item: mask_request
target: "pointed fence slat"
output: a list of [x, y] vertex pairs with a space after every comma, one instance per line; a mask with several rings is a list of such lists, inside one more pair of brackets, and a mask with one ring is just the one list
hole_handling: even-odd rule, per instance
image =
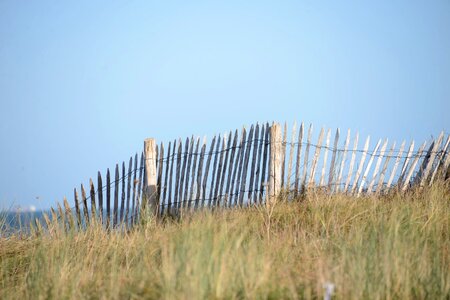
[[167, 193], [169, 182], [169, 176], [170, 162], [172, 146], [172, 142], [169, 142], [169, 145], [167, 149], [167, 155], [165, 163], [166, 163], [166, 167], [164, 173], [164, 181], [162, 190], [161, 207], [161, 215], [162, 215], [166, 212], [167, 206], [166, 208], [167, 202]]
[[132, 157], [130, 157], [129, 162], [127, 176], [127, 189], [126, 204], [125, 223], [129, 224], [128, 223], [130, 212], [130, 207], [131, 189], [132, 171], [133, 160]]
[[117, 225], [118, 223], [118, 215], [119, 195], [119, 169], [118, 164], [116, 164], [115, 171], [114, 191], [114, 199], [113, 218], [113, 225], [114, 229]]
[[339, 128], [337, 128], [334, 141], [332, 158], [330, 164], [329, 174], [328, 183], [328, 188], [331, 192], [334, 179], [335, 172], [336, 156], [338, 145], [340, 132]]
[[408, 168], [410, 160], [411, 160], [413, 151], [414, 149], [414, 144], [415, 146], [414, 140], [413, 140], [410, 145], [408, 152], [405, 158], [397, 184], [399, 187], [403, 184], [404, 180], [405, 175], [406, 177], [406, 172]]
[[224, 197], [223, 191], [227, 177], [228, 165], [230, 153], [232, 151], [231, 146], [233, 135], [232, 136], [232, 131], [230, 131], [228, 140], [226, 148], [226, 152], [224, 160], [224, 163], [222, 171], [221, 180], [219, 191], [219, 196], [222, 203], [224, 199]]
[[174, 199], [173, 206], [174, 204], [174, 209], [177, 210], [181, 201], [180, 196], [179, 198], [180, 190], [180, 178], [182, 159], [182, 141], [180, 138], [178, 144], [177, 156], [176, 173], [176, 177], [174, 185], [175, 189], [174, 190]]
[[376, 178], [378, 175], [379, 169], [381, 165], [382, 160], [385, 156], [385, 153], [388, 142], [388, 139], [385, 139], [385, 141], [382, 146], [379, 154], [377, 160], [372, 177], [372, 179], [369, 184], [368, 187], [367, 191], [369, 194], [371, 193], [376, 180]]
[[123, 222], [124, 218], [125, 208], [125, 199], [126, 195], [125, 190], [125, 182], [126, 184], [125, 175], [125, 162], [123, 162], [122, 165], [122, 178], [120, 181], [122, 182], [121, 195], [120, 215], [120, 222]]
[[265, 168], [264, 166], [267, 153], [266, 142], [266, 137], [268, 133], [269, 129], [269, 125], [267, 122], [266, 124], [262, 123], [261, 126], [261, 137], [259, 143], [258, 156], [256, 174], [255, 182], [253, 190], [253, 203], [257, 204], [262, 202], [263, 189], [265, 172]]
[[208, 205], [210, 208], [213, 203], [215, 181], [216, 179], [216, 173], [219, 155], [219, 151], [221, 142], [221, 136], [219, 135], [218, 137], [216, 146], [214, 154], [214, 159], [212, 173], [211, 181], [210, 186], [208, 202]]
[[81, 191], [83, 207], [83, 211], [86, 225], [88, 225], [90, 223], [89, 216], [87, 200], [86, 193], [83, 184], [81, 184]]
[[[429, 186], [431, 186], [440, 168], [440, 164], [441, 166], [444, 162], [445, 155], [447, 154], [449, 150], [450, 140], [450, 135], [448, 135], [447, 140], [441, 152], [437, 163], [433, 171], [429, 184]], [[449, 154], [448, 156], [450, 156]]]
[[202, 146], [200, 156], [198, 167], [197, 178], [197, 191], [195, 204], [195, 208], [198, 208], [202, 190], [202, 181], [203, 169], [203, 165], [206, 148], [206, 137], [204, 137], [202, 144]]
[[[154, 158], [155, 162], [155, 170], [159, 169], [158, 168], [159, 158], [158, 160], [159, 156], [159, 148], [157, 144], [155, 142], [155, 154]], [[145, 140], [144, 142], [144, 148], [145, 146]], [[147, 158], [146, 159], [147, 161]]]
[[346, 141], [345, 139], [344, 147], [342, 155], [341, 162], [339, 169], [339, 173], [337, 179], [337, 181], [335, 187], [335, 191], [338, 192], [340, 191], [342, 178], [343, 172], [345, 165], [348, 147], [350, 142], [350, 135], [351, 133], [349, 128], [347, 131]]
[[308, 171], [309, 157], [309, 153], [311, 145], [311, 141], [313, 128], [313, 124], [310, 124], [308, 131], [308, 134], [306, 147], [305, 152], [304, 165], [302, 179], [302, 186], [303, 192], [306, 187], [307, 183]]
[[352, 194], [354, 194], [358, 189], [359, 185], [359, 180], [363, 170], [364, 166], [369, 147], [370, 140], [370, 136], [368, 136], [365, 143], [364, 149], [362, 153], [361, 160], [358, 167], [354, 181], [354, 183], [352, 189]]
[[172, 206], [173, 200], [172, 196], [173, 176], [173, 167], [175, 163], [175, 155], [177, 146], [177, 142], [175, 139], [173, 143], [172, 155], [170, 161], [170, 170], [169, 179], [168, 192], [167, 207], [167, 211], [170, 215], [172, 212]]
[[134, 211], [135, 215], [134, 221], [138, 223], [139, 218], [139, 214], [141, 211], [141, 205], [144, 205], [144, 200], [145, 199], [141, 198], [142, 192], [142, 187], [145, 175], [144, 168], [144, 154], [142, 151], [140, 159], [139, 176], [137, 184], [137, 194], [135, 212]]
[[357, 131], [355, 137], [354, 142], [354, 146], [352, 152], [350, 163], [348, 171], [347, 179], [345, 183], [344, 189], [344, 193], [346, 193], [349, 191], [349, 187], [351, 180], [351, 179], [353, 176], [353, 171], [356, 158], [356, 154], [359, 140], [359, 134]]
[[173, 145], [169, 142], [166, 160], [165, 163], [166, 165], [165, 170], [164, 181], [162, 189], [162, 197], [160, 201], [161, 205], [161, 215], [165, 214], [167, 202], [165, 201], [167, 200], [168, 184], [170, 167], [171, 147]]
[[[131, 212], [130, 221], [132, 225], [134, 223], [135, 213], [134, 215], [136, 204], [137, 186], [137, 182], [138, 162], [138, 155], [136, 152], [134, 160], [133, 183], [133, 192], [132, 197]], [[108, 214], [108, 219], [109, 217], [109, 212]]]
[[245, 193], [247, 174], [249, 160], [251, 151], [252, 143], [254, 139], [253, 137], [254, 131], [254, 126], [252, 125], [248, 136], [246, 148], [244, 161], [243, 165], [243, 169], [239, 197], [239, 205], [242, 206], [243, 204], [244, 197]]
[[183, 156], [183, 162], [180, 176], [179, 191], [179, 199], [178, 208], [183, 208], [186, 198], [184, 194], [183, 193], [183, 188], [185, 183], [184, 179], [185, 181], [186, 168], [189, 157], [189, 148], [190, 142], [189, 138], [186, 138], [185, 144], [185, 148]]
[[261, 129], [258, 142], [254, 145], [258, 147], [256, 162], [256, 166], [254, 182], [253, 189], [253, 203], [257, 203], [259, 195], [259, 190], [261, 171], [261, 161], [264, 142], [265, 132], [265, 125], [261, 123]]
[[111, 206], [111, 188], [110, 171], [108, 167], [107, 172], [106, 181], [107, 179], [106, 188], [106, 228], [109, 229], [110, 227]]
[[443, 170], [444, 176], [449, 175], [448, 173], [448, 169], [450, 164], [450, 154], [448, 150], [446, 155], [446, 156], [443, 166]]
[[259, 124], [257, 123], [254, 134], [253, 145], [252, 160], [250, 172], [249, 190], [248, 193], [248, 202], [249, 206], [252, 202], [252, 199], [253, 189], [255, 177], [255, 171], [256, 165], [257, 155], [259, 140]]
[[95, 198], [95, 189], [94, 184], [91, 178], [89, 182], [90, 186], [90, 191], [91, 209], [91, 216], [92, 220], [95, 220], [96, 216], [96, 211], [97, 211], [96, 207]]
[[326, 137], [326, 144], [324, 148], [324, 158], [322, 168], [321, 176], [319, 185], [323, 187], [324, 185], [325, 187], [325, 177], [327, 161], [329, 149], [330, 141], [331, 130], [329, 129], [328, 129]]
[[[224, 205], [227, 206], [231, 206], [232, 202], [231, 200], [232, 200], [231, 194], [233, 193], [234, 184], [236, 176], [237, 170], [237, 164], [239, 159], [240, 153], [240, 149], [242, 148], [237, 149], [237, 145], [238, 137], [238, 130], [235, 130], [235, 135], [233, 141], [233, 146], [231, 154], [229, 166], [228, 179], [225, 194], [225, 202], [228, 202]], [[236, 150], [237, 150], [237, 154], [236, 155]]]
[[184, 197], [183, 203], [184, 203], [183, 207], [185, 207], [189, 205], [189, 198], [188, 200], [189, 194], [189, 186], [190, 174], [191, 170], [192, 162], [194, 147], [194, 137], [192, 136], [190, 140], [189, 150], [189, 154], [188, 158], [186, 171], [185, 176], [186, 182], [185, 180], [184, 193]]
[[291, 190], [291, 182], [293, 163], [294, 152], [294, 148], [296, 133], [296, 122], [294, 122], [292, 127], [292, 131], [289, 149], [288, 169], [286, 179], [286, 189], [287, 191]]
[[269, 178], [269, 175], [267, 171], [267, 167], [269, 151], [268, 146], [269, 146], [270, 132], [270, 128], [269, 123], [266, 123], [265, 129], [264, 148], [262, 162], [262, 166], [261, 179], [259, 197], [259, 202], [262, 203], [264, 194], [266, 192], [266, 188], [265, 188], [268, 183]]
[[281, 163], [282, 161], [281, 170], [281, 186], [283, 189], [285, 182], [285, 171], [286, 155], [287, 137], [287, 133], [288, 129], [287, 122], [285, 122], [284, 125], [283, 136], [281, 146]]
[[315, 175], [319, 157], [320, 155], [322, 144], [324, 132], [324, 129], [323, 126], [319, 134], [318, 143], [317, 143], [313, 159], [311, 166], [311, 170], [310, 175], [308, 186], [312, 186], [314, 184], [315, 180]]
[[197, 163], [199, 154], [198, 149], [199, 151], [199, 147], [200, 139], [201, 138], [197, 137], [196, 142], [195, 150], [193, 154], [194, 158], [191, 174], [191, 181], [189, 197], [188, 207], [191, 207], [192, 202], [194, 199], [194, 191], [196, 180]]
[[303, 121], [300, 126], [298, 138], [297, 152], [296, 161], [295, 175], [294, 192], [294, 197], [297, 197], [299, 190], [300, 171], [301, 157], [302, 143], [304, 131], [304, 126]]
[[377, 143], [371, 155], [365, 171], [363, 175], [361, 183], [359, 186], [357, 196], [359, 197], [364, 187], [371, 168], [372, 164], [380, 145], [382, 140], [380, 139]]
[[103, 187], [101, 173], [102, 172], [98, 171], [97, 182], [98, 200], [98, 208], [99, 212], [100, 222], [103, 223]]
[[81, 228], [82, 224], [82, 220], [80, 211], [78, 195], [76, 188], [74, 188], [74, 196], [75, 208], [77, 219], [77, 223], [79, 228]]
[[423, 172], [423, 174], [420, 179], [420, 186], [424, 186], [428, 178], [433, 166], [434, 161], [437, 155], [438, 150], [440, 147], [444, 137], [444, 132], [442, 131], [432, 149], [429, 160]]
[[159, 156], [157, 160], [158, 161], [157, 174], [157, 192], [156, 190], [157, 195], [156, 197], [157, 201], [156, 202], [157, 208], [156, 208], [158, 213], [160, 212], [161, 206], [162, 189], [163, 181], [163, 177], [164, 157], [164, 146], [162, 142], [159, 147], [160, 151]]
[[429, 146], [427, 151], [424, 150], [422, 159], [420, 164], [417, 172], [414, 177], [414, 180], [418, 183], [416, 184], [420, 184], [424, 172], [427, 165], [430, 160], [433, 149], [436, 144], [436, 140], [432, 140], [430, 146]]
[[236, 188], [235, 186], [234, 200], [233, 204], [236, 205], [238, 204], [238, 201], [240, 186], [242, 171], [243, 166], [246, 142], [246, 130], [244, 127], [242, 130], [242, 136], [239, 153], [239, 159], [238, 161], [239, 163], [237, 171]]
[[[140, 189], [139, 187], [140, 197], [140, 211], [138, 214], [140, 218], [141, 215], [147, 207], [148, 202], [149, 204], [151, 194], [147, 193], [147, 189], [148, 185], [147, 184], [148, 180], [147, 179], [149, 174], [148, 171], [155, 172], [152, 174], [156, 174], [156, 164], [158, 160], [157, 159], [158, 147], [155, 143], [154, 145], [155, 149], [153, 158], [150, 158], [150, 161], [154, 161], [155, 162], [154, 166], [152, 163], [152, 171], [151, 169], [150, 171], [148, 167], [146, 167], [147, 163], [147, 157], [149, 156], [144, 153], [149, 151], [144, 148], [142, 155], [143, 169], [143, 175], [142, 179], [139, 184], [141, 184]], [[148, 149], [152, 148], [150, 144], [147, 145], [149, 145]], [[145, 148], [145, 143], [144, 146]]]
[[412, 176], [415, 170], [417, 164], [422, 155], [426, 145], [426, 143], [425, 141], [419, 149], [418, 152], [414, 155], [414, 159], [409, 170], [406, 174], [406, 176], [404, 179], [403, 184], [401, 188], [402, 191], [405, 191], [407, 188], [410, 182]]
[[384, 181], [385, 176], [389, 163], [389, 162], [393, 154], [396, 144], [396, 142], [394, 141], [388, 154], [386, 157], [384, 164], [382, 168], [378, 182], [376, 189], [376, 194], [380, 194], [381, 190], [382, 192]]
[[419, 182], [417, 183], [420, 183], [424, 171], [431, 157], [431, 155], [433, 151], [433, 149], [436, 144], [436, 140], [432, 140], [430, 146], [429, 146], [427, 151], [424, 151], [423, 158], [421, 161], [420, 166], [418, 172], [416, 177], [415, 175], [415, 180]]
[[220, 152], [219, 159], [215, 185], [214, 189], [213, 204], [215, 206], [217, 206], [220, 200], [219, 197], [219, 191], [220, 185], [222, 178], [222, 172], [224, 155], [226, 148], [227, 141], [227, 137], [225, 133], [222, 139], [222, 146]]
[[203, 179], [202, 188], [202, 207], [205, 206], [205, 202], [207, 197], [207, 184], [209, 175], [209, 171], [213, 153], [216, 140], [216, 139], [215, 135], [212, 140], [207, 158], [206, 166], [205, 167], [205, 171]]
[[401, 145], [393, 168], [387, 184], [386, 186], [386, 190], [389, 190], [393, 181], [397, 170], [401, 159], [406, 142], [407, 141], [403, 141]]

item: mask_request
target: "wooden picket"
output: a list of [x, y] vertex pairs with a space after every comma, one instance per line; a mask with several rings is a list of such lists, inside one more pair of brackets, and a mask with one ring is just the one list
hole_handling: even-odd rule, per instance
[[[375, 148], [370, 156], [369, 162], [368, 163], [366, 167], [366, 171], [365, 171], [358, 189], [357, 195], [359, 196], [361, 193], [365, 185], [366, 181], [367, 178], [375, 156], [381, 143], [381, 138], [376, 145]], [[361, 165], [363, 165], [363, 162], [361, 162]]]
[[331, 161], [330, 166], [328, 180], [328, 189], [331, 190], [334, 182], [335, 171], [335, 167], [337, 150], [339, 139], [340, 134], [340, 130], [339, 127], [336, 131], [334, 141], [333, 152]]
[[[447, 155], [448, 160], [450, 157], [449, 151], [450, 149], [450, 135], [449, 135], [445, 144], [443, 148], [441, 153], [439, 153], [439, 158], [437, 161], [436, 167], [435, 167], [430, 180], [429, 184], [431, 187], [431, 185], [434, 181], [435, 176], [437, 175], [439, 170], [440, 170], [440, 166], [444, 163], [445, 155]], [[443, 169], [446, 170], [445, 165]]]
[[[172, 205], [172, 191], [173, 181], [172, 183], [173, 177], [173, 168], [175, 161], [175, 153], [177, 146], [177, 142], [178, 141], [174, 140], [172, 154], [170, 158], [170, 169], [169, 178], [168, 189], [167, 208], [167, 212], [171, 213]], [[169, 159], [168, 157], [168, 161], [169, 163]]]
[[348, 129], [346, 139], [344, 144], [343, 155], [342, 153], [341, 163], [339, 169], [339, 174], [337, 178], [337, 181], [335, 185], [335, 191], [338, 193], [341, 187], [341, 182], [344, 168], [346, 160], [347, 152], [350, 141], [350, 136], [351, 132], [350, 129]]
[[296, 134], [296, 123], [295, 121], [292, 128], [292, 132], [291, 141], [289, 155], [288, 169], [287, 178], [286, 189], [289, 190], [290, 190], [291, 187], [290, 182], [292, 174], [292, 168], [294, 152], [294, 142]]
[[195, 208], [197, 208], [199, 207], [199, 203], [202, 191], [202, 174], [204, 158], [206, 150], [206, 137], [203, 139], [202, 146], [199, 161], [199, 165], [197, 173], [197, 191], [195, 199]]
[[106, 178], [107, 178], [106, 189], [106, 218], [105, 216], [106, 222], [106, 228], [109, 229], [110, 227], [110, 215], [111, 209], [110, 204], [111, 194], [110, 190], [111, 188], [110, 175], [110, 171], [108, 167]]
[[[241, 135], [239, 143], [239, 147], [237, 143], [238, 137], [238, 131], [236, 131], [235, 139], [233, 143], [234, 147], [232, 148], [234, 148], [231, 155], [230, 167], [229, 174], [230, 178], [227, 187], [225, 195], [225, 202], [227, 202], [227, 206], [232, 206], [232, 201], [233, 197], [232, 196], [234, 188], [236, 178], [237, 174], [238, 164], [240, 156], [242, 145], [242, 135]], [[233, 161], [233, 157], [234, 159], [235, 157], [234, 162]]]
[[399, 150], [398, 154], [396, 158], [395, 163], [388, 181], [386, 186], [386, 190], [390, 188], [393, 181], [401, 159], [401, 157], [403, 154], [403, 150], [405, 146], [406, 142], [407, 141], [403, 141]]
[[268, 173], [266, 172], [267, 168], [269, 151], [269, 142], [270, 130], [269, 123], [266, 123], [265, 129], [264, 146], [262, 161], [262, 169], [260, 181], [260, 186], [259, 197], [258, 202], [261, 203], [263, 202], [264, 193], [267, 193], [267, 188], [266, 190], [268, 179]]
[[90, 222], [89, 216], [89, 212], [87, 203], [87, 199], [85, 190], [83, 184], [81, 184], [82, 204], [83, 202], [83, 213], [85, 220], [86, 224], [89, 224]]
[[[131, 204], [131, 212], [130, 221], [132, 225], [134, 222], [134, 217], [135, 217], [134, 213], [136, 205], [137, 185], [137, 174], [138, 154], [135, 154], [134, 161], [133, 181], [132, 184], [133, 186]], [[108, 211], [106, 217], [108, 221], [109, 219], [109, 211]], [[108, 169], [107, 175], [109, 178], [109, 171]], [[107, 184], [107, 188], [109, 189], [108, 186]], [[110, 196], [106, 197], [109, 198], [109, 197]]]
[[118, 164], [116, 164], [115, 171], [114, 190], [114, 198], [113, 217], [112, 215], [113, 223], [113, 227], [117, 227], [118, 223], [118, 219], [119, 199], [119, 171]]
[[325, 184], [325, 178], [326, 168], [328, 156], [330, 141], [331, 130], [329, 129], [328, 129], [326, 137], [326, 142], [324, 150], [323, 162], [320, 180], [319, 186], [320, 185], [322, 188]]
[[388, 142], [388, 139], [386, 139], [381, 148], [374, 171], [373, 170], [372, 180], [371, 180], [367, 189], [367, 193], [371, 193], [377, 177], [383, 158], [385, 158], [385, 153]]
[[253, 191], [253, 187], [255, 178], [255, 172], [257, 156], [258, 147], [259, 131], [259, 124], [257, 124], [255, 130], [253, 144], [252, 161], [251, 165], [250, 178], [248, 193], [247, 200], [248, 198], [249, 204], [251, 204], [252, 195]]
[[297, 144], [298, 142], [297, 149], [296, 165], [295, 174], [294, 193], [294, 197], [298, 196], [299, 188], [300, 172], [301, 158], [301, 154], [303, 138], [304, 130], [304, 126], [303, 121], [300, 126], [298, 138]]
[[355, 163], [357, 147], [358, 147], [359, 135], [357, 131], [355, 137], [354, 142], [354, 146], [352, 152], [351, 160], [350, 162], [348, 174], [346, 182], [344, 187], [344, 191], [345, 193], [348, 192], [349, 184], [350, 186], [351, 179], [353, 175], [354, 163]]
[[[125, 175], [125, 162], [122, 162], [122, 176], [123, 180], [121, 180], [121, 198], [120, 213], [119, 222], [121, 222], [122, 223], [124, 219], [125, 205], [125, 196], [126, 198], [125, 189], [125, 182], [126, 184]], [[93, 189], [93, 186], [92, 187]]]
[[[254, 183], [253, 188], [253, 203], [257, 205], [260, 194], [259, 186], [260, 184], [260, 178], [264, 177], [261, 172], [262, 168], [262, 160], [263, 150], [265, 135], [267, 129], [264, 123], [261, 126], [261, 132], [259, 140], [257, 144], [258, 146], [256, 161], [256, 167]], [[249, 198], [249, 202], [251, 200], [250, 196]]]
[[224, 155], [226, 148], [227, 141], [227, 137], [225, 134], [222, 138], [222, 146], [220, 152], [220, 154], [216, 152], [216, 156], [219, 156], [219, 160], [216, 178], [217, 178], [216, 181], [214, 188], [213, 204], [214, 206], [218, 206], [219, 201], [220, 203], [219, 190], [220, 186], [223, 179], [222, 171], [224, 163]]
[[96, 217], [96, 211], [95, 194], [95, 188], [92, 180], [91, 178], [89, 183], [90, 185], [90, 191], [91, 213], [92, 219], [93, 221]]

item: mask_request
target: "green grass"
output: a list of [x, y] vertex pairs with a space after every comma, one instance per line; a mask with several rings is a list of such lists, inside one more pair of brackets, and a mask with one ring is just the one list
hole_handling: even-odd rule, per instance
[[73, 232], [66, 235], [57, 227], [52, 228], [52, 232], [26, 238], [14, 236], [0, 239], [0, 299], [7, 299], [220, 299], [296, 299], [323, 298], [324, 284], [331, 281], [336, 287], [333, 297], [339, 299], [450, 299], [450, 190], [448, 185], [437, 184], [430, 188], [405, 195], [395, 194], [383, 197], [366, 197], [356, 198], [342, 195], [330, 196], [312, 193], [300, 202], [279, 202], [271, 206], [211, 212], [198, 212], [184, 217], [180, 220], [148, 221], [129, 233], [108, 233], [94, 226], [85, 232]]

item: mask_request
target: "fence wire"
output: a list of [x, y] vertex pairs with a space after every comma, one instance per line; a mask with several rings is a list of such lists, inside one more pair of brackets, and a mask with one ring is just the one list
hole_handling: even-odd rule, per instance
[[[344, 190], [354, 192], [356, 187], [360, 186], [364, 181], [366, 187], [360, 187], [363, 191], [369, 184], [371, 191], [378, 190], [379, 182], [375, 180], [375, 176], [379, 177], [383, 171], [388, 180], [389, 176], [388, 169], [378, 170], [378, 174], [373, 173], [373, 177], [368, 175], [368, 169], [365, 173], [353, 156], [352, 160], [356, 163], [345, 175], [340, 168], [345, 167], [342, 154], [353, 155], [357, 153], [364, 155], [370, 160], [374, 158], [384, 158], [385, 160], [396, 159], [395, 165], [399, 164], [401, 159], [405, 161], [399, 169], [393, 169], [397, 172], [401, 170], [398, 180], [404, 180], [404, 176], [412, 169], [415, 170], [417, 162], [412, 166], [407, 166], [412, 161], [416, 161], [422, 158], [426, 159], [433, 155], [441, 159], [448, 155], [448, 149], [433, 150], [431, 145], [428, 150], [423, 149], [409, 152], [406, 147], [401, 149], [379, 150], [378, 146], [373, 149], [352, 149], [349, 145], [351, 140], [347, 139], [345, 148], [331, 146], [320, 143], [283, 141], [273, 143], [270, 139], [270, 134], [266, 131], [271, 127], [265, 126], [266, 130], [262, 129], [253, 135], [253, 130], [249, 131], [248, 139], [243, 140], [244, 135], [239, 136], [230, 134], [227, 146], [225, 144], [227, 140], [226, 136], [215, 138], [210, 142], [210, 148], [208, 152], [206, 138], [202, 144], [198, 138], [188, 140], [184, 143], [180, 140], [169, 144], [167, 156], [162, 155], [162, 148], [156, 148], [157, 153], [156, 158], [144, 158], [144, 162], [156, 159], [158, 190], [159, 213], [163, 213], [167, 208], [182, 209], [186, 206], [197, 208], [200, 203], [202, 207], [215, 207], [225, 203], [224, 207], [239, 206], [243, 204], [261, 203], [267, 195], [267, 188], [257, 189], [252, 189], [252, 186], [259, 186], [267, 183], [269, 167], [270, 145], [282, 145], [284, 156], [294, 158], [289, 164], [294, 167], [295, 171], [288, 174], [284, 170], [287, 160], [283, 160], [283, 173], [288, 176], [282, 179], [284, 183], [293, 181], [288, 187], [284, 187], [289, 194], [297, 194], [303, 192], [305, 186], [309, 189], [321, 189], [326, 188], [336, 191], [338, 187], [344, 187]], [[137, 167], [138, 161], [135, 155], [135, 168], [128, 171], [125, 175], [111, 181], [109, 185], [105, 184], [95, 189], [93, 195], [89, 192], [87, 197], [79, 197], [78, 205], [73, 206], [69, 209], [82, 213], [89, 205], [93, 196], [97, 198], [97, 203], [91, 209], [98, 211], [98, 195], [101, 190], [103, 197], [102, 203], [105, 204], [105, 197], [103, 193], [109, 188], [113, 188], [117, 184], [122, 183], [122, 198], [119, 194], [120, 186], [116, 192], [119, 200], [118, 206], [113, 206], [111, 210], [122, 216], [119, 223], [135, 223], [139, 217], [140, 211], [145, 196], [143, 180], [145, 180], [146, 172], [141, 159], [141, 167]], [[329, 177], [330, 173], [324, 174], [325, 162], [321, 165], [323, 174], [320, 175], [319, 161], [316, 156], [323, 150], [333, 152], [333, 159], [329, 164], [328, 169], [332, 164], [336, 167], [334, 177], [339, 173], [342, 180], [324, 185], [315, 184], [318, 178]], [[240, 179], [251, 176], [250, 169], [245, 169], [245, 173], [240, 174], [243, 160], [253, 167], [255, 163], [250, 159], [250, 155], [254, 161], [257, 155], [256, 168], [256, 177], [249, 184], [250, 189], [240, 189]], [[214, 185], [228, 186], [231, 181], [233, 186], [238, 174], [234, 192], [216, 195], [212, 197], [206, 197], [207, 193], [213, 194]], [[200, 165], [202, 161], [197, 157], [208, 158], [215, 157], [214, 165], [211, 171], [209, 165]], [[308, 174], [307, 168], [315, 162], [315, 168], [318, 172], [314, 174]], [[128, 193], [128, 184], [126, 196], [124, 186], [126, 181], [130, 182], [135, 177]], [[205, 172], [199, 182], [194, 175], [203, 172], [203, 167]], [[174, 190], [174, 196], [167, 195], [167, 190], [171, 191], [172, 186]], [[211, 185], [211, 189], [205, 189], [206, 179]], [[192, 195], [187, 199], [183, 199], [183, 192]], [[215, 177], [217, 171], [217, 178], [203, 179], [210, 174]], [[248, 194], [249, 198], [242, 202], [243, 195]], [[106, 218], [113, 220], [115, 214], [113, 213]], [[106, 199], [107, 203], [111, 203], [114, 197]], [[267, 168], [264, 174], [260, 173], [261, 168]], [[191, 169], [191, 158], [194, 158], [194, 165]], [[297, 169], [300, 164], [303, 169], [302, 173]], [[126, 208], [120, 204], [126, 199]], [[304, 164], [298, 163], [295, 157], [299, 158]], [[298, 148], [288, 151], [288, 146]], [[188, 169], [184, 167], [189, 158]], [[144, 176], [136, 178], [138, 172]], [[221, 163], [230, 164], [225, 168]], [[298, 152], [303, 148], [303, 156]], [[413, 176], [408, 184], [415, 180]], [[382, 186], [386, 186], [386, 182], [381, 182]], [[197, 193], [196, 199], [191, 197]], [[183, 200], [174, 201], [179, 197]], [[402, 182], [396, 182], [394, 187]], [[236, 145], [230, 146], [232, 141]], [[377, 168], [381, 166], [377, 161]], [[219, 160], [219, 169], [216, 168]], [[200, 144], [202, 150], [198, 151]], [[264, 159], [266, 166], [262, 165]], [[234, 174], [230, 177], [232, 169]], [[173, 178], [176, 182], [171, 184]], [[103, 211], [107, 209], [102, 205]], [[224, 159], [222, 154], [227, 154]], [[232, 156], [228, 156], [231, 150]], [[311, 155], [315, 159], [309, 159]], [[176, 174], [182, 170], [182, 174]], [[423, 171], [421, 166], [419, 172]], [[188, 183], [191, 178], [190, 187]], [[131, 208], [133, 213], [129, 214]], [[256, 139], [255, 136], [262, 136]], [[221, 144], [222, 149], [218, 150]], [[263, 147], [265, 156], [263, 157]], [[306, 149], [310, 150], [306, 154]], [[169, 176], [169, 166], [171, 171]], [[178, 184], [180, 189], [177, 191]], [[364, 164], [364, 160], [360, 162]], [[87, 214], [89, 215], [89, 208]]]

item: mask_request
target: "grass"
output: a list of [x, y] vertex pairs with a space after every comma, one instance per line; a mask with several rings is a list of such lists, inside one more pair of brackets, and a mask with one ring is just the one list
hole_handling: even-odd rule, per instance
[[325, 283], [335, 284], [334, 299], [450, 299], [450, 189], [448, 184], [437, 184], [432, 187], [404, 195], [394, 194], [388, 196], [355, 198], [343, 195], [328, 196], [314, 193], [299, 202], [280, 202], [270, 206], [211, 212], [203, 211], [184, 216], [181, 220], [146, 221], [138, 228], [128, 233], [108, 233], [95, 226], [86, 231], [64, 234], [55, 226], [50, 233], [27, 237], [12, 236], [0, 239], [0, 299], [245, 299], [296, 299], [323, 298]]

